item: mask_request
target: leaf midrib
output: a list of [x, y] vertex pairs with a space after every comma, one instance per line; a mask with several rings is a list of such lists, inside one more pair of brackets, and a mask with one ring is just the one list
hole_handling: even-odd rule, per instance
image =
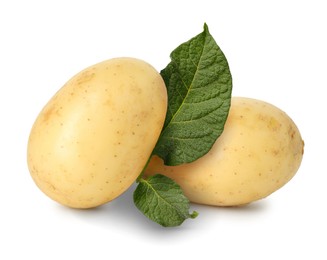
[[[183, 107], [192, 87], [194, 81], [196, 77], [199, 70], [199, 65], [201, 62], [203, 57], [203, 53], [205, 48], [205, 44], [207, 40], [207, 35], [205, 35], [203, 44], [203, 48], [202, 48], [200, 57], [199, 61], [197, 65], [193, 62], [192, 63], [196, 66], [196, 70], [193, 77], [189, 87], [187, 90], [187, 92], [181, 104], [175, 114], [173, 115], [168, 123], [167, 125], [166, 123], [165, 130], [174, 120], [174, 119], [179, 113], [182, 107]], [[183, 79], [184, 78], [180, 77], [182, 82], [187, 89], [187, 86], [183, 80]], [[178, 75], [180, 76], [180, 74], [178, 70]], [[163, 133], [165, 131], [164, 129]]]
[[182, 215], [179, 209], [180, 208], [173, 205], [170, 203], [157, 192], [150, 183], [150, 182], [144, 179], [141, 179], [140, 181], [146, 184], [148, 188], [150, 188], [158, 198], [159, 198], [166, 204], [171, 207], [175, 209], [176, 213], [181, 217], [183, 218], [185, 217], [183, 213]]

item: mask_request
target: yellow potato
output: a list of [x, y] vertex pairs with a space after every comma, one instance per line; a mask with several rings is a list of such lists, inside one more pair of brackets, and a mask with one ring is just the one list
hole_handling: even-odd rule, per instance
[[218, 139], [210, 151], [203, 157], [192, 163], [172, 167], [164, 166], [162, 160], [157, 157], [152, 158], [145, 172], [146, 177], [155, 173], [161, 173], [175, 180], [182, 188], [185, 194], [191, 201], [196, 203], [220, 206], [230, 206], [246, 204], [266, 197], [287, 183], [296, 173], [301, 163], [304, 143], [295, 124], [284, 112], [272, 105], [258, 100], [238, 97], [232, 99], [232, 104], [223, 134]]
[[165, 85], [160, 75], [153, 67], [141, 60], [129, 58], [117, 58], [99, 63], [80, 72], [65, 84], [46, 105], [37, 118], [30, 133], [28, 148], [28, 164], [31, 175], [38, 187], [53, 200], [68, 206], [78, 208], [86, 208], [95, 207], [112, 200], [124, 192], [136, 179], [144, 167], [159, 137], [165, 118], [167, 107], [167, 95]]

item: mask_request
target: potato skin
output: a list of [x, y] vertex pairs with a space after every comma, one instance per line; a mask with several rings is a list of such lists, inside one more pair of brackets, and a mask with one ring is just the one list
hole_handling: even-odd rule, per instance
[[186, 196], [193, 202], [201, 204], [220, 206], [233, 206], [245, 204], [264, 198], [283, 186], [294, 176], [298, 169], [302, 160], [304, 144], [299, 131], [297, 127], [288, 115], [276, 107], [265, 102], [253, 99], [238, 97], [233, 97], [229, 114], [224, 131], [212, 148], [206, 155], [194, 162], [178, 166], [164, 166], [162, 160], [154, 155], [145, 172], [146, 177], [155, 173], [161, 173], [175, 180], [182, 188]]
[[159, 73], [147, 63], [141, 60], [130, 58], [116, 58], [96, 64], [80, 72], [65, 84], [46, 105], [37, 117], [30, 134], [27, 154], [28, 166], [32, 177], [39, 188], [52, 199], [66, 206], [77, 208], [89, 208], [98, 206], [114, 199], [126, 190], [136, 179], [144, 167], [159, 137], [165, 118], [167, 107], [167, 95], [165, 85]]

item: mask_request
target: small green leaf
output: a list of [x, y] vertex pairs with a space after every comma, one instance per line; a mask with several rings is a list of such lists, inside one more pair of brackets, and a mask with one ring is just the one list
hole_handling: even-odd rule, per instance
[[167, 86], [168, 98], [168, 110], [162, 132], [153, 153], [157, 155], [163, 159], [166, 165], [177, 165], [194, 161], [206, 154], [223, 131], [225, 122], [229, 111], [231, 98], [232, 84], [232, 78], [227, 61], [223, 53], [209, 32], [207, 25], [205, 23], [203, 32], [190, 40], [182, 44], [171, 53], [171, 62], [160, 72]]
[[188, 218], [195, 218], [198, 214], [197, 212], [189, 213], [190, 202], [184, 195], [179, 185], [169, 178], [163, 175], [158, 174], [148, 178], [147, 180], [140, 178], [139, 183], [134, 193], [134, 202], [137, 208], [146, 216], [153, 221], [165, 227], [179, 226]]

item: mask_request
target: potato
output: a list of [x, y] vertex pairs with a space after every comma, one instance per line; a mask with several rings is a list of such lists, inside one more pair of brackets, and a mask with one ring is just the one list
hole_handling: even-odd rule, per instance
[[272, 105], [259, 100], [237, 97], [233, 97], [230, 112], [226, 122], [224, 131], [207, 154], [201, 158], [191, 163], [178, 166], [164, 166], [162, 160], [157, 157], [152, 158], [145, 172], [146, 177], [156, 173], [161, 173], [175, 180], [181, 187], [186, 195], [191, 201], [196, 203], [220, 206], [232, 206], [246, 204], [266, 197], [287, 183], [296, 173], [301, 163], [304, 144], [298, 129], [294, 123], [284, 112]]
[[89, 208], [98, 206], [114, 199], [125, 191], [136, 179], [143, 169], [159, 137], [165, 118], [167, 107], [167, 95], [165, 85], [160, 75], [153, 67], [141, 60], [130, 58], [116, 58], [99, 63], [80, 72], [65, 84], [46, 105], [40, 113], [33, 126], [30, 135], [28, 145], [28, 166], [32, 177], [39, 188], [52, 199], [64, 205], [76, 208]]

